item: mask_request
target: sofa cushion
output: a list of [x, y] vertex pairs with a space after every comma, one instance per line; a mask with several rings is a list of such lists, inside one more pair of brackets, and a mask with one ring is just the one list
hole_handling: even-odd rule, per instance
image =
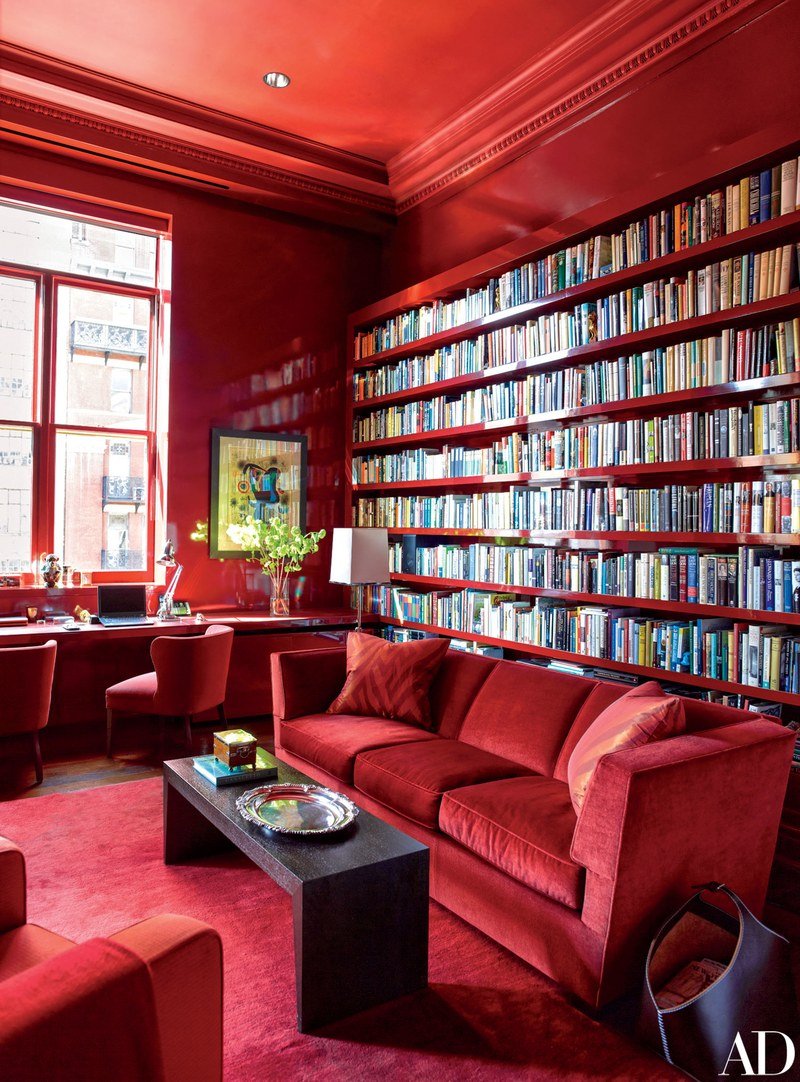
[[400, 643], [393, 643], [369, 634], [350, 632], [347, 641], [347, 674], [343, 689], [327, 709], [329, 713], [387, 717], [430, 728], [431, 718], [429, 695], [431, 684], [449, 647], [449, 640], [436, 638]]
[[430, 688], [430, 704], [433, 730], [446, 737], [456, 738], [466, 714], [483, 684], [497, 664], [497, 659], [450, 649], [446, 654]]
[[459, 740], [526, 766], [536, 773], [552, 775], [558, 753], [581, 705], [593, 687], [593, 682], [534, 666], [515, 662], [499, 662], [483, 684], [466, 717], [459, 733]]
[[600, 759], [606, 754], [633, 748], [683, 732], [686, 727], [682, 700], [676, 696], [667, 696], [657, 681], [649, 681], [632, 689], [611, 704], [597, 716], [575, 746], [568, 763], [568, 782], [574, 808], [578, 813], [583, 804], [590, 781]]
[[567, 767], [570, 756], [579, 740], [600, 713], [631, 689], [631, 685], [602, 681], [594, 684], [590, 693], [581, 706], [562, 746], [553, 773], [555, 778], [564, 782], [568, 781]]
[[355, 760], [354, 781], [356, 788], [385, 805], [427, 827], [437, 827], [440, 800], [445, 791], [475, 782], [527, 774], [525, 767], [458, 741], [438, 738], [432, 741], [407, 744], [360, 753]]
[[280, 729], [280, 740], [282, 747], [308, 762], [316, 765], [345, 782], [352, 783], [354, 761], [357, 754], [364, 750], [413, 741], [417, 742], [436, 741], [437, 737], [415, 726], [385, 718], [322, 714], [282, 723]]
[[450, 791], [442, 799], [439, 822], [442, 831], [488, 862], [534, 890], [576, 910], [582, 908], [584, 869], [570, 858], [570, 847], [577, 820], [567, 783], [540, 776], [529, 776], [484, 783]]

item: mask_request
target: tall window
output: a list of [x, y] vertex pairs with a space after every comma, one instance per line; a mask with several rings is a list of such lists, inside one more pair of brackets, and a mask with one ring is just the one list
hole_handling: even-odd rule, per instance
[[102, 222], [0, 199], [0, 575], [27, 572], [43, 551], [58, 553], [64, 563], [103, 579], [143, 580], [153, 576], [153, 519], [156, 442], [156, 363], [163, 302], [159, 279], [166, 239], [159, 231]]

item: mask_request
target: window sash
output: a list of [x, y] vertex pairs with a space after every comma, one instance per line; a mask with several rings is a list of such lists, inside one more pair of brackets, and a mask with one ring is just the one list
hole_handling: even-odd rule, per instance
[[[154, 560], [156, 499], [155, 489], [157, 440], [155, 428], [157, 375], [163, 293], [158, 287], [135, 286], [69, 273], [13, 264], [0, 263], [0, 274], [34, 282], [36, 291], [36, 320], [34, 342], [33, 421], [21, 421], [0, 415], [0, 424], [31, 431], [33, 447], [33, 472], [31, 510], [32, 562], [36, 564], [40, 553], [54, 551], [55, 503], [55, 450], [57, 433], [81, 432], [118, 438], [145, 439], [147, 448], [146, 567], [142, 570], [92, 570], [93, 581], [141, 582], [152, 581], [155, 567]], [[82, 288], [148, 300], [150, 305], [150, 322], [148, 340], [146, 429], [85, 427], [55, 422], [55, 389], [57, 354], [55, 330], [55, 300], [60, 285]], [[157, 249], [157, 272], [160, 259], [161, 243], [160, 237]]]

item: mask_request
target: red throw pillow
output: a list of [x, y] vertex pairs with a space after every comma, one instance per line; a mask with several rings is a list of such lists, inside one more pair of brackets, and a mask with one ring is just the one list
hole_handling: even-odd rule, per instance
[[679, 697], [666, 695], [657, 682], [649, 681], [631, 690], [610, 705], [597, 716], [577, 743], [568, 761], [567, 771], [571, 797], [576, 813], [581, 810], [592, 775], [600, 758], [606, 754], [635, 747], [683, 732], [685, 728], [685, 719], [682, 701]]
[[449, 639], [431, 638], [402, 643], [392, 643], [381, 638], [358, 632], [350, 632], [347, 639], [347, 676], [343, 689], [326, 712], [386, 717], [430, 728], [429, 689], [449, 646]]

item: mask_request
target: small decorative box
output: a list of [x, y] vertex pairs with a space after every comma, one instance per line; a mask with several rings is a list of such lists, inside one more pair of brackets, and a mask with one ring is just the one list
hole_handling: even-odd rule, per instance
[[225, 764], [229, 768], [254, 765], [256, 761], [257, 743], [256, 737], [242, 729], [233, 729], [214, 733], [214, 754], [219, 761]]

